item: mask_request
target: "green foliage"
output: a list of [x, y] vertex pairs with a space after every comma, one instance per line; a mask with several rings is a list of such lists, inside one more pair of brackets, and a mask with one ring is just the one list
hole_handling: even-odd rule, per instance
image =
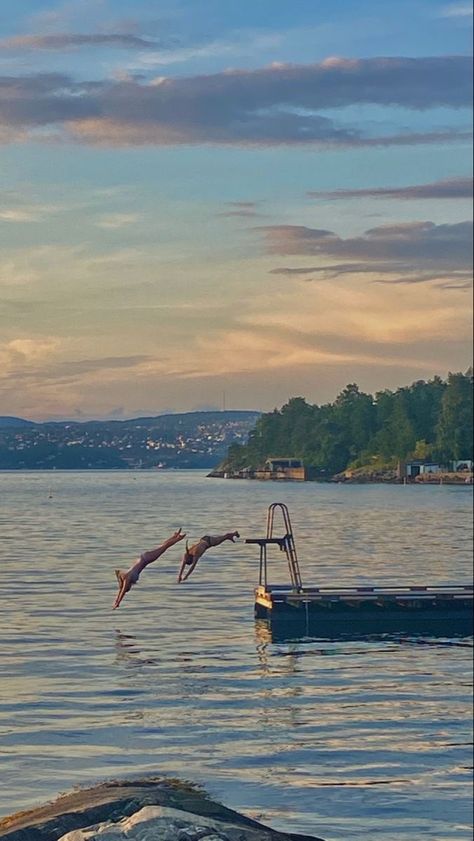
[[413, 459], [428, 460], [432, 458], [432, 453], [433, 447], [424, 440], [417, 440], [415, 448], [413, 452]]
[[473, 459], [473, 405], [472, 374], [469, 370], [465, 375], [461, 373], [449, 374], [446, 389], [442, 399], [439, 419], [436, 429], [436, 449], [438, 456], [443, 459]]
[[302, 397], [291, 398], [283, 407], [261, 416], [250, 434], [247, 445], [234, 445], [229, 449], [226, 468], [238, 470], [247, 467], [254, 468], [262, 465], [267, 458], [276, 457], [301, 458], [321, 476], [333, 475], [349, 467], [360, 468], [366, 465], [394, 467], [399, 459], [436, 457], [446, 461], [451, 459], [472, 458], [472, 372], [449, 374], [447, 382], [436, 376], [430, 381], [421, 380], [395, 391], [383, 390], [373, 396], [360, 391], [356, 384], [348, 384], [332, 404], [311, 405]]

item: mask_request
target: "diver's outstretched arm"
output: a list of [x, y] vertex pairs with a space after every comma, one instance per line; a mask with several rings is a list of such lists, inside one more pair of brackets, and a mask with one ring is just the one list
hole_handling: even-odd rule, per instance
[[181, 566], [178, 578], [178, 583], [181, 583], [187, 580], [196, 567], [199, 558], [195, 558], [192, 563], [188, 567], [188, 568], [184, 575], [183, 574], [186, 564], [184, 560]]

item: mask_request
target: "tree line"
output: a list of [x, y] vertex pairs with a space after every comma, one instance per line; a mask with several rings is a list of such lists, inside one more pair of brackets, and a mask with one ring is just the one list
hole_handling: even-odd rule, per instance
[[428, 381], [420, 380], [394, 391], [386, 389], [372, 395], [361, 391], [356, 383], [348, 384], [333, 402], [318, 406], [310, 404], [302, 397], [293, 397], [281, 408], [262, 415], [251, 432], [246, 445], [231, 444], [225, 464], [226, 469], [237, 470], [260, 467], [270, 457], [300, 458], [320, 475], [334, 475], [346, 469], [376, 464], [389, 467], [402, 460], [413, 458], [437, 460], [442, 463], [473, 457], [473, 373], [471, 369], [464, 373], [450, 373], [445, 381], [439, 375]]

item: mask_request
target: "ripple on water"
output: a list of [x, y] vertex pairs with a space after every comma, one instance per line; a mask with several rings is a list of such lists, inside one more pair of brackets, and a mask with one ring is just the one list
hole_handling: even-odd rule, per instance
[[[175, 586], [179, 546], [150, 568], [119, 611], [110, 611], [115, 585], [113, 572], [182, 524], [191, 536], [236, 527], [243, 534], [262, 534], [266, 507], [276, 496], [289, 504], [305, 579], [319, 584], [454, 582], [471, 577], [471, 489], [289, 485], [209, 481], [201, 473], [59, 473], [49, 474], [3, 474], [0, 512], [2, 579], [0, 718], [0, 814], [41, 802], [72, 786], [112, 777], [160, 773], [202, 783], [215, 798], [281, 829], [318, 834], [328, 839], [470, 839], [471, 641], [389, 638], [366, 641], [299, 640], [276, 644], [252, 615], [252, 591], [256, 576], [256, 559], [250, 547], [240, 544], [210, 552], [186, 586]], [[280, 553], [271, 561], [277, 580], [286, 580]]]

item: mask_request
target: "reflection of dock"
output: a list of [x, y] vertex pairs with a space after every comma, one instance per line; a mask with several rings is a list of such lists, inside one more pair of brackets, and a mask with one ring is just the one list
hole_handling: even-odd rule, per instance
[[[285, 626], [293, 635], [332, 636], [359, 634], [366, 635], [390, 633], [422, 633], [448, 637], [470, 635], [473, 631], [473, 587], [462, 585], [438, 586], [379, 586], [347, 587], [303, 586], [288, 509], [283, 503], [273, 503], [268, 509], [266, 538], [246, 539], [246, 543], [259, 545], [260, 557], [259, 584], [255, 591], [255, 617], [270, 619], [272, 626]], [[275, 546], [286, 553], [291, 583], [284, 585], [269, 584], [267, 548]], [[278, 538], [274, 536], [274, 518], [277, 511], [282, 514], [285, 534]]]

